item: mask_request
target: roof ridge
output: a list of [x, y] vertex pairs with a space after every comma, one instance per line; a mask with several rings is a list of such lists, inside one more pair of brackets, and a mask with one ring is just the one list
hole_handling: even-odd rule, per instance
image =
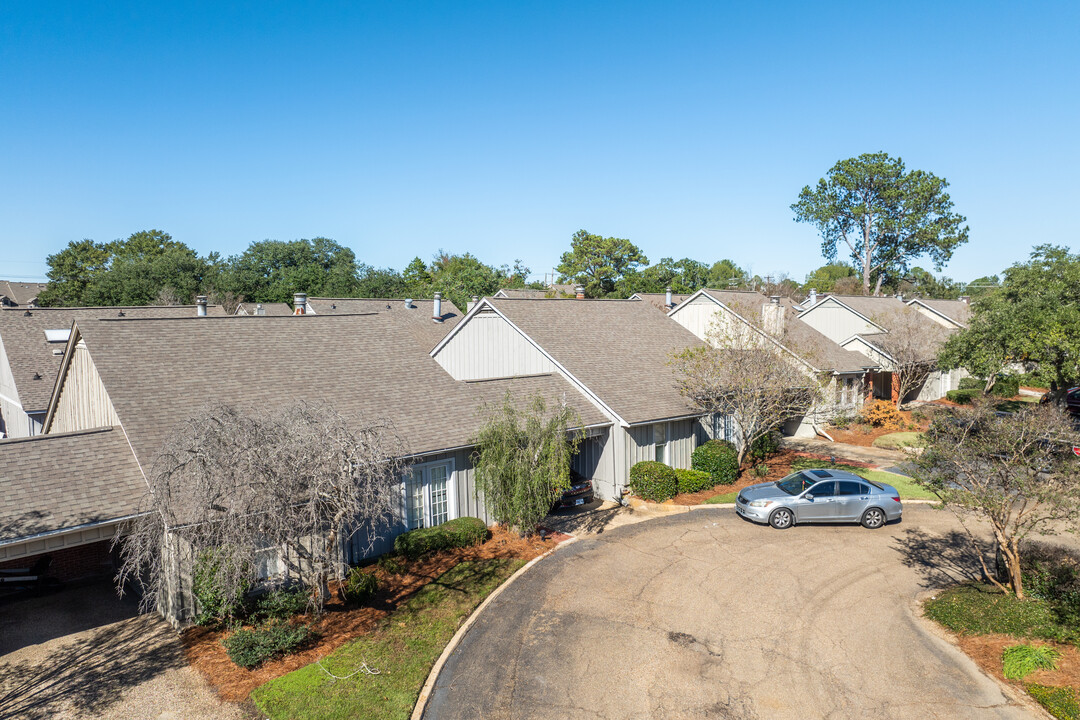
[[52, 439], [87, 435], [108, 432], [115, 430], [114, 426], [101, 426], [99, 427], [60, 433], [53, 433], [41, 434], [27, 437], [7, 438], [0, 439], [0, 445], [8, 445], [47, 439]]

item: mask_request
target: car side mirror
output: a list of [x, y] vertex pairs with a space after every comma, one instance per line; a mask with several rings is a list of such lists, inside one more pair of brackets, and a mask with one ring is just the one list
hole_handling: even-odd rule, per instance
[[810, 501], [814, 501], [814, 495], [809, 493], [808, 493], [803, 497], [806, 499]]

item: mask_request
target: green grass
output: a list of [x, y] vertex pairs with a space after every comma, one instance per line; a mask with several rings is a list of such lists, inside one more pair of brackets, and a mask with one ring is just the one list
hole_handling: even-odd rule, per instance
[[1054, 717], [1063, 720], [1080, 720], [1080, 705], [1078, 701], [1076, 691], [1070, 687], [1052, 687], [1035, 684], [1028, 684], [1026, 688], [1029, 694]]
[[739, 491], [733, 491], [731, 492], [723, 493], [707, 499], [703, 502], [706, 504], [715, 504], [734, 503]]
[[322, 660], [322, 665], [337, 676], [348, 676], [364, 663], [381, 671], [377, 676], [360, 672], [345, 680], [332, 679], [315, 663], [270, 681], [253, 691], [252, 700], [271, 719], [313, 719], [328, 720], [367, 717], [391, 720], [408, 718], [433, 664], [467, 615], [492, 591], [523, 565], [525, 561], [496, 559], [476, 562], [462, 562], [419, 590], [409, 601], [383, 620], [372, 633], [342, 646]]
[[875, 439], [872, 444], [875, 447], [886, 449], [899, 449], [903, 447], [917, 447], [922, 445], [921, 433], [917, 432], [908, 432], [896, 432], [883, 435]]
[[1022, 679], [1036, 670], [1057, 670], [1057, 661], [1061, 653], [1052, 647], [1019, 644], [1006, 647], [1003, 651], [1003, 676], [1008, 679]]
[[1018, 638], [1032, 638], [1077, 643], [1080, 639], [1080, 630], [1065, 622], [1049, 603], [1030, 597], [1024, 600], [1018, 600], [990, 585], [972, 583], [959, 586], [943, 591], [924, 605], [924, 612], [926, 616], [958, 634], [985, 634], [998, 633], [1011, 635]]
[[1031, 404], [1037, 404], [1041, 398], [1029, 396], [1020, 396], [1019, 398], [1005, 401], [996, 406], [996, 410], [1007, 412], [1016, 412], [1029, 408]]

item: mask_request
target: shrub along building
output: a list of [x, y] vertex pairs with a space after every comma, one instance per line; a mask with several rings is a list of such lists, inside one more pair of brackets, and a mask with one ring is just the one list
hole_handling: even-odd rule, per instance
[[630, 466], [642, 460], [657, 460], [677, 468], [690, 468], [690, 456], [697, 443], [709, 436], [711, 423], [701, 423], [701, 413], [691, 407], [677, 389], [675, 373], [670, 364], [673, 354], [702, 342], [647, 302], [623, 300], [565, 300], [486, 298], [480, 301], [434, 349], [430, 355], [455, 379], [471, 383], [495, 383], [527, 380], [534, 383], [565, 382], [574, 387], [611, 424], [604, 428], [595, 423], [574, 459], [573, 470], [592, 480], [595, 493], [605, 499], [618, 499], [627, 485]]
[[[412, 471], [403, 480], [401, 514], [371, 552], [386, 551], [398, 533], [465, 515], [490, 521], [473, 481], [471, 442], [483, 402], [500, 400], [506, 392], [523, 402], [529, 393], [540, 392], [548, 402], [567, 402], [589, 427], [604, 427], [611, 421], [568, 382], [554, 374], [544, 378], [504, 378], [484, 384], [454, 381], [427, 353], [409, 313], [392, 311], [361, 315], [266, 317], [258, 321], [242, 317], [194, 317], [159, 319], [86, 319], [76, 321], [68, 337], [40, 439], [0, 444], [0, 478], [17, 467], [26, 487], [39, 469], [27, 459], [41, 456], [51, 472], [35, 481], [54, 489], [40, 497], [21, 490], [7, 512], [15, 518], [36, 518], [36, 523], [5, 524], [0, 547], [20, 548], [18, 557], [60, 546], [32, 544], [43, 536], [72, 536], [72, 542], [87, 543], [99, 541], [139, 510], [147, 478], [167, 437], [206, 407], [207, 400], [240, 408], [269, 408], [298, 403], [327, 403], [345, 417], [388, 421], [405, 446]], [[173, 622], [184, 622], [192, 616], [189, 567], [177, 567], [175, 590], [162, 600], [162, 611]], [[77, 493], [86, 500], [71, 517], [53, 509], [48, 498]], [[356, 563], [370, 549], [366, 537], [354, 537], [342, 544], [345, 560]], [[270, 558], [262, 570], [268, 577], [282, 572], [283, 564]], [[87, 531], [91, 522], [97, 534], [75, 537], [73, 533]], [[107, 498], [92, 488], [111, 488]]]
[[[863, 403], [864, 385], [870, 371], [878, 368], [878, 363], [865, 355], [843, 348], [802, 320], [790, 298], [776, 297], [769, 298], [753, 291], [702, 289], [672, 307], [667, 315], [702, 340], [708, 340], [711, 331], [730, 338], [743, 333], [749, 342], [770, 341], [791, 355], [791, 360], [804, 368], [808, 374], [817, 377], [823, 386], [822, 398], [805, 416], [794, 418], [786, 424], [784, 430], [788, 435], [815, 436], [814, 425], [827, 421], [838, 414], [856, 411]], [[734, 441], [734, 432], [729, 423], [726, 429], [716, 428], [713, 435]]]
[[195, 317], [203, 311], [210, 315], [225, 315], [219, 306], [189, 305], [185, 306], [96, 307], [76, 308], [0, 308], [0, 437], [29, 437], [40, 433], [55, 378], [62, 361], [73, 322], [99, 318]]

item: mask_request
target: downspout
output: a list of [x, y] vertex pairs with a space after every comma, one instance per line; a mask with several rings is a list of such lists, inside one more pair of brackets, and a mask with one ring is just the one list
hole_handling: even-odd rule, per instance
[[836, 442], [828, 433], [826, 433], [823, 429], [819, 428], [815, 422], [811, 422], [812, 427], [816, 433], [826, 438], [831, 442]]

